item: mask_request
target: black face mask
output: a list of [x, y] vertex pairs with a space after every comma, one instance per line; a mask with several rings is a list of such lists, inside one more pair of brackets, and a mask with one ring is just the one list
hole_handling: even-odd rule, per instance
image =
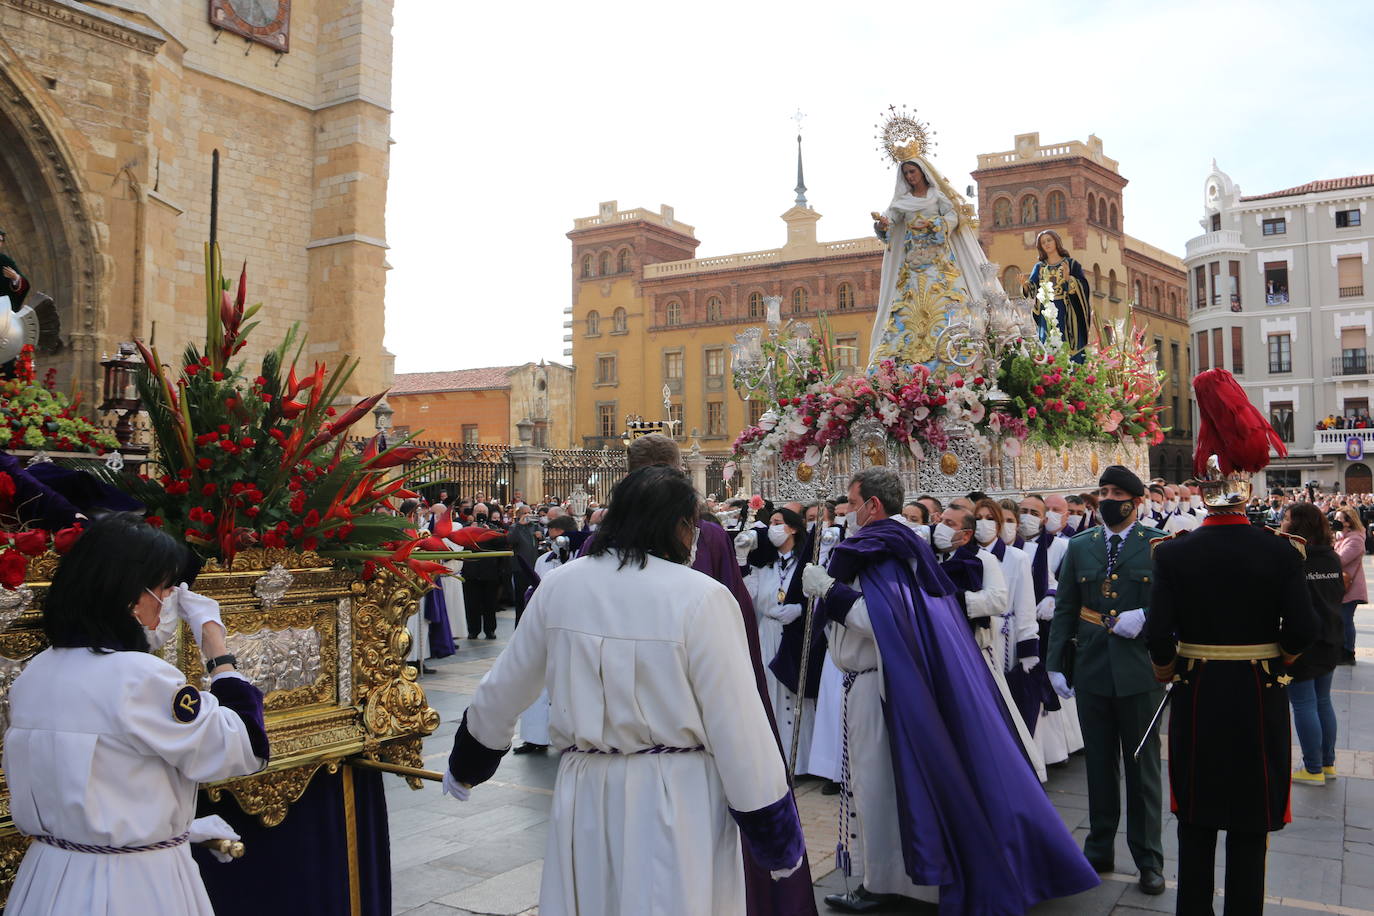
[[1105, 524], [1109, 527], [1115, 527], [1124, 523], [1130, 515], [1134, 505], [1132, 500], [1099, 499], [1098, 510]]

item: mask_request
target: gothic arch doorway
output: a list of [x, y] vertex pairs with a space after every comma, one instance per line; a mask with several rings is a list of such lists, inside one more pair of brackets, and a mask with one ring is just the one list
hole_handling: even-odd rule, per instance
[[39, 367], [55, 367], [62, 387], [75, 386], [89, 401], [95, 394], [97, 347], [104, 320], [101, 292], [106, 275], [102, 242], [68, 139], [85, 140], [48, 101], [43, 90], [35, 86], [22, 62], [6, 47], [0, 44], [0, 163], [0, 227], [8, 233], [4, 247], [31, 283], [30, 301], [39, 292], [52, 296], [62, 323], [60, 352], [39, 355]]
[[1344, 477], [1344, 491], [1348, 494], [1365, 494], [1374, 492], [1374, 473], [1367, 464], [1360, 462], [1348, 464], [1345, 470]]

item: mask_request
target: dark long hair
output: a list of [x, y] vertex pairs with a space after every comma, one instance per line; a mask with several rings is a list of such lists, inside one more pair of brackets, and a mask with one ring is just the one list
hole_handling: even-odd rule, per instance
[[1310, 546], [1332, 546], [1333, 540], [1330, 524], [1322, 512], [1311, 503], [1303, 502], [1295, 502], [1286, 509], [1288, 521], [1288, 533], [1302, 537]]
[[1038, 233], [1035, 241], [1035, 245], [1037, 253], [1037, 260], [1043, 262], [1047, 262], [1048, 258], [1041, 246], [1041, 239], [1045, 236], [1049, 236], [1054, 240], [1057, 251], [1061, 258], [1069, 258], [1070, 254], [1064, 245], [1060, 236], [1056, 231], [1049, 229], [1045, 229]]
[[643, 569], [651, 555], [676, 563], [686, 563], [691, 549], [683, 543], [680, 532], [681, 523], [695, 524], [698, 518], [698, 499], [692, 484], [680, 470], [662, 465], [651, 465], [632, 472], [616, 484], [589, 554], [597, 557], [615, 550], [621, 556], [620, 568], [632, 563]]
[[53, 647], [84, 647], [103, 651], [149, 650], [143, 627], [132, 613], [132, 608], [147, 589], [163, 588], [186, 579], [190, 565], [189, 551], [170, 536], [130, 513], [111, 513], [94, 521], [59, 564], [44, 602], [43, 629]]

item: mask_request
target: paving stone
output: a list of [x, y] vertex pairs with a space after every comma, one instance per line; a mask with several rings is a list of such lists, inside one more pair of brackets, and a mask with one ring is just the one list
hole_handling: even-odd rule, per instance
[[1279, 852], [1270, 852], [1267, 858], [1266, 894], [1275, 897], [1287, 897], [1319, 903], [1336, 904], [1340, 903], [1342, 863], [1338, 860], [1316, 858]]
[[392, 871], [392, 900], [394, 909], [401, 910], [419, 907], [438, 898], [455, 892], [484, 880], [483, 876], [465, 873], [436, 866], [431, 863]]
[[534, 861], [498, 875], [441, 898], [436, 902], [496, 916], [514, 916], [521, 913], [537, 904], [543, 865], [542, 861]]

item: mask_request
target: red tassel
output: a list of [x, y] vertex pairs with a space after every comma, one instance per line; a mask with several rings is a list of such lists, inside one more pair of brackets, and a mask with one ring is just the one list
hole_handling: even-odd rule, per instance
[[1228, 474], [1238, 471], [1253, 473], [1267, 467], [1271, 445], [1280, 457], [1287, 456], [1286, 447], [1271, 425], [1249, 400], [1244, 391], [1229, 372], [1223, 369], [1210, 369], [1198, 374], [1192, 383], [1199, 410], [1198, 443], [1194, 458], [1194, 471], [1200, 477], [1207, 473], [1207, 460], [1213, 454], [1217, 455], [1221, 470]]

